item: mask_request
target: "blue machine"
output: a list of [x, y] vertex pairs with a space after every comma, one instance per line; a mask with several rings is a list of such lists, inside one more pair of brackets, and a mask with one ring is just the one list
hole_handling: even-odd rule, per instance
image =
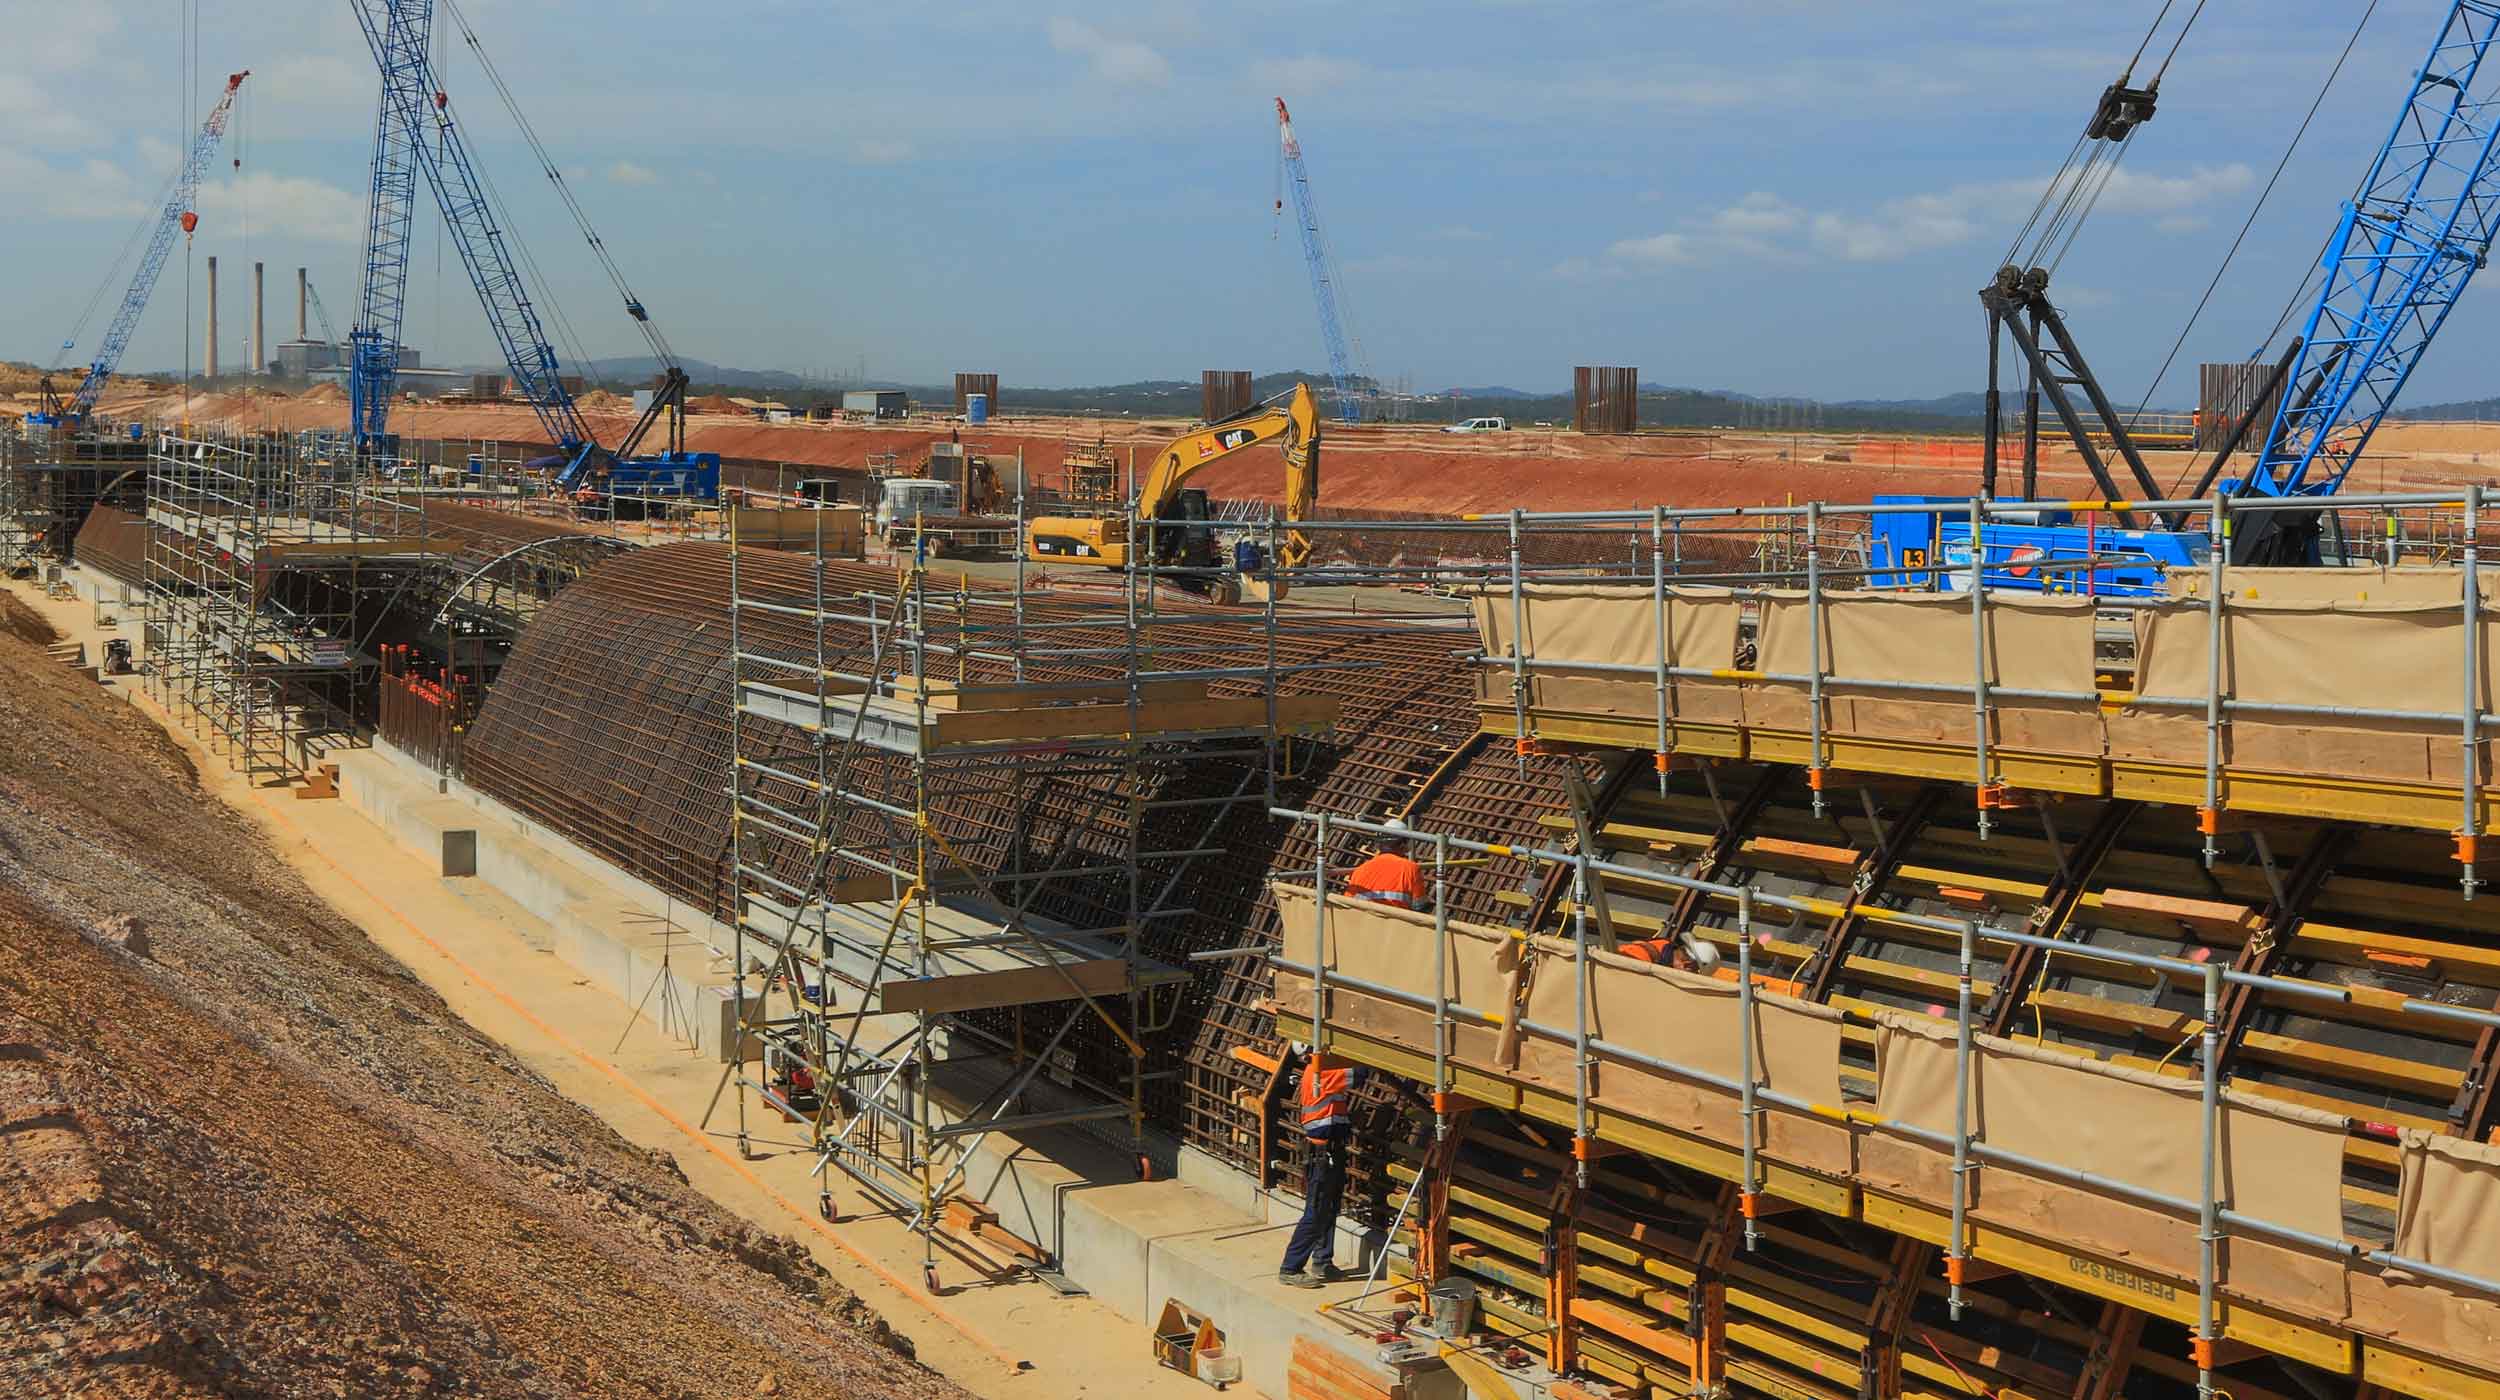
[[[2209, 541], [2204, 533], [2078, 523], [2071, 511], [2058, 508], [2029, 512], [2029, 518], [1993, 516], [1983, 524], [1982, 587], [2106, 596], [2156, 596], [2165, 592], [2161, 571], [2210, 561]], [[1967, 498], [1879, 494], [1878, 505], [1936, 505], [1942, 513], [1902, 512], [1875, 515], [1869, 537], [1872, 588], [1967, 591], [1972, 561]], [[2055, 567], [2056, 561], [2088, 558], [2106, 560], [2090, 570]]]
[[157, 217], [151, 238], [114, 320], [109, 325], [96, 356], [70, 401], [56, 410], [28, 416], [31, 423], [76, 428], [85, 422], [123, 355], [148, 302], [178, 233], [186, 236], [198, 220], [192, 210], [200, 180], [225, 131], [237, 92], [249, 71], [230, 74], [224, 90], [189, 149], [170, 194]]
[[606, 491], [613, 497], [652, 500], [717, 500], [719, 493], [721, 462], [719, 454], [671, 451], [616, 461], [611, 467]]
[[1333, 265], [1321, 233], [1304, 158], [1286, 105], [1281, 97], [1276, 100], [1283, 178], [1293, 194], [1297, 225], [1316, 302], [1340, 416], [1347, 424], [1358, 421], [1363, 376], [1348, 343], [1338, 308]]
[[[419, 172], [435, 193], [437, 204], [510, 369], [514, 393], [529, 404], [564, 460], [550, 483], [562, 493], [599, 489], [658, 500], [671, 483], [686, 482], [703, 493], [675, 499], [718, 499], [718, 457], [682, 451], [682, 413], [671, 417], [671, 449], [649, 457], [637, 455], [642, 439], [671, 406], [682, 408], [686, 378], [562, 179], [558, 166], [514, 107], [513, 115], [658, 358], [671, 367], [651, 406], [614, 451], [601, 446], [581, 414], [521, 273], [522, 262], [496, 213], [491, 192], [478, 173], [430, 55], [435, 0], [352, 0], [382, 80], [369, 206], [368, 259], [361, 313], [351, 335], [350, 394], [358, 447], [365, 452], [389, 451], [387, 417], [397, 370], [415, 184]], [[465, 25], [461, 35], [508, 103], [511, 92]]]

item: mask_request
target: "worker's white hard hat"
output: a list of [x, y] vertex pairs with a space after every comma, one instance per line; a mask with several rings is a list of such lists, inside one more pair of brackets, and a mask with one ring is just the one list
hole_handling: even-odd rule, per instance
[[1688, 934], [1683, 938], [1683, 947], [1692, 958], [1697, 970], [1703, 973], [1710, 973], [1716, 968], [1722, 957], [1714, 943]]

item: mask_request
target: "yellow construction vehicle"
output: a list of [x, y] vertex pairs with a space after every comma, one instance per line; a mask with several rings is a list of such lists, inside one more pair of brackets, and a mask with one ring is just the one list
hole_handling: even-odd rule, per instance
[[[1296, 523], [1307, 518], [1318, 497], [1321, 436], [1318, 407], [1307, 385], [1297, 384], [1282, 406], [1271, 403], [1196, 429], [1166, 446], [1139, 487], [1131, 515], [1038, 517], [1029, 524], [1025, 557], [1036, 562], [1082, 562], [1120, 570], [1128, 567], [1131, 540], [1153, 540], [1155, 566], [1180, 570], [1171, 581], [1225, 601], [1238, 601], [1245, 586], [1255, 586], [1254, 569], [1221, 575], [1204, 491], [1183, 489], [1187, 478], [1239, 451], [1280, 437], [1285, 439], [1286, 481], [1283, 520]], [[1291, 528], [1278, 540], [1276, 565], [1287, 570], [1302, 565], [1312, 546], [1307, 534]]]

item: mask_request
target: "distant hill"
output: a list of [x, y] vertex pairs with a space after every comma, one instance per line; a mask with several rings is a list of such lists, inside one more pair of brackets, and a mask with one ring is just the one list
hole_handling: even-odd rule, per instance
[[2449, 402], [2395, 410], [2391, 416], [2402, 420], [2493, 421], [2500, 420], [2500, 398], [2486, 398], [2474, 400]]
[[1868, 413], [1980, 418], [1985, 414], [1986, 399], [1983, 393], [1971, 391], [1927, 399], [1909, 400], [1848, 400], [1827, 404], [1825, 409]]
[[[1975, 432], [1984, 409], [1984, 395], [1969, 390], [1930, 398], [1818, 401], [1802, 396], [1772, 396], [1642, 381], [1639, 421], [1649, 427], [1778, 431]], [[1005, 409], [1119, 417], [1192, 417], [1200, 410], [1201, 385], [1194, 379], [1147, 379], [1092, 386], [1042, 387], [1003, 382], [999, 396]], [[845, 388], [901, 389], [922, 404], [951, 404], [952, 383], [912, 384], [890, 379], [838, 384], [783, 370], [758, 370], [687, 358], [681, 362], [698, 393], [766, 394], [799, 408], [836, 399]], [[1499, 384], [1454, 387], [1408, 407], [1414, 421], [1455, 421], [1492, 405], [1516, 424], [1569, 423], [1573, 407], [1568, 387], [1543, 392]], [[615, 390], [641, 387], [661, 372], [662, 363], [647, 355], [597, 360], [589, 376]], [[1325, 372], [1306, 368], [1256, 375], [1252, 392], [1260, 401], [1279, 397], [1301, 381], [1325, 392], [1331, 380]], [[2500, 419], [2500, 398], [2404, 409], [2398, 417]]]

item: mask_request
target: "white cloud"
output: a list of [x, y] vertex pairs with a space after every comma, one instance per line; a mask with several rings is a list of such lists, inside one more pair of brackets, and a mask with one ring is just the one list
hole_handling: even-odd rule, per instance
[[13, 142], [40, 148], [86, 144], [100, 134], [86, 118], [56, 101], [23, 74], [0, 73], [0, 128], [8, 131]]
[[76, 220], [136, 220], [150, 211], [129, 174], [119, 164], [92, 158], [61, 167], [18, 150], [0, 147], [0, 201], [19, 211], [31, 211], [48, 217]]
[[610, 182], [619, 185], [646, 186], [660, 184], [660, 176], [649, 168], [631, 161], [619, 160], [608, 168], [606, 176]]
[[197, 203], [203, 223], [216, 223], [229, 232], [238, 231], [247, 214], [253, 231], [258, 235], [339, 244], [360, 244], [365, 234], [366, 204], [365, 195], [312, 179], [253, 171], [239, 178], [202, 184]]
[[254, 69], [254, 76], [246, 86], [263, 102], [296, 108], [343, 109], [363, 115], [375, 108], [379, 85], [374, 67], [359, 53], [353, 63], [344, 55], [311, 53], [282, 57]]
[[873, 165], [885, 165], [902, 164], [914, 158], [916, 150], [911, 142], [899, 139], [863, 138], [854, 143], [854, 156], [859, 163]]
[[1649, 237], [1617, 241], [1607, 249], [1607, 258], [1616, 261], [1666, 266], [1688, 264], [1696, 260], [1697, 247], [1695, 238], [1682, 233], [1663, 232]]
[[1051, 18], [1048, 28], [1051, 45], [1058, 52], [1087, 59], [1098, 77], [1114, 83], [1168, 84], [1171, 76], [1170, 63], [1159, 51], [1138, 39], [1114, 37], [1086, 23], [1063, 16]]
[[[1857, 263], [1894, 263], [1965, 244], [1987, 233], [2001, 233], [2018, 225], [2048, 184], [2044, 177], [1967, 184], [1888, 199], [1870, 208], [1808, 210], [1769, 192], [1752, 192], [1733, 204], [1688, 216], [1671, 228], [1649, 236], [1619, 240], [1607, 247], [1602, 261], [1619, 269], [1822, 257]], [[2191, 232], [2207, 225], [2201, 206], [2245, 192], [2255, 180], [2249, 166], [2235, 163], [2168, 176], [2118, 170], [2099, 197], [2097, 208], [2104, 216], [2132, 217], [2167, 235]]]
[[1369, 71], [1358, 61], [1333, 55], [1302, 54], [1279, 58], [1262, 58], [1252, 65], [1252, 74], [1259, 88], [1289, 94], [1309, 93], [1347, 86], [1363, 79]]

